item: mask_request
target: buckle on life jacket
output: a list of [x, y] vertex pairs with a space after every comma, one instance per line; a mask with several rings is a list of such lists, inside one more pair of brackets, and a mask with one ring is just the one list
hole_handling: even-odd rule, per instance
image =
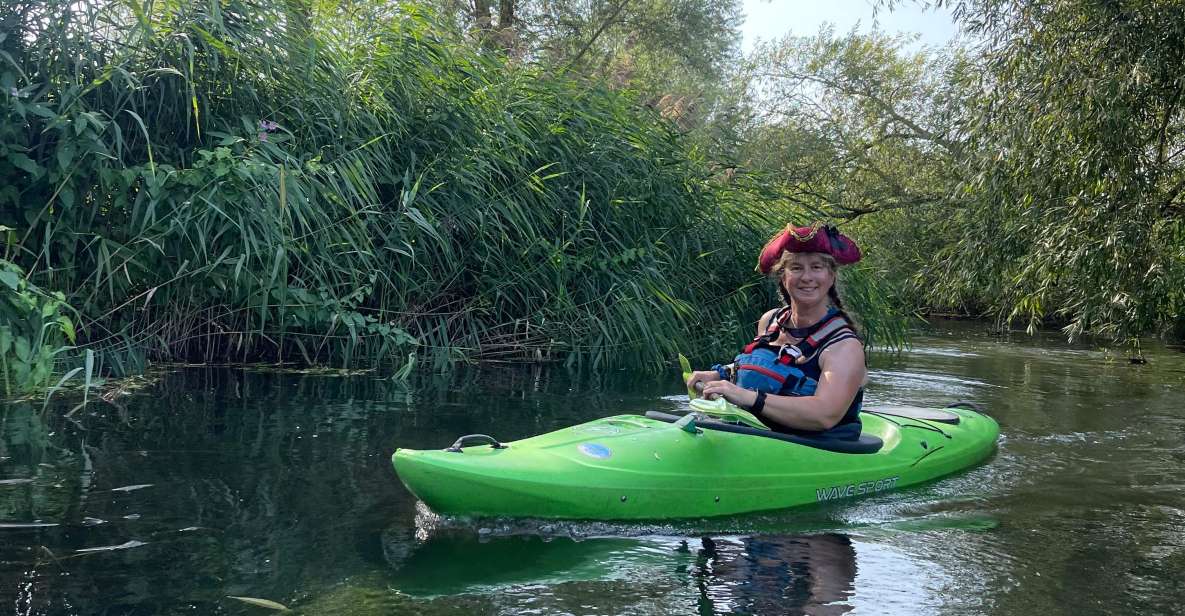
[[786, 344], [782, 346], [777, 353], [777, 361], [785, 365], [790, 365], [803, 356], [802, 350], [798, 346]]

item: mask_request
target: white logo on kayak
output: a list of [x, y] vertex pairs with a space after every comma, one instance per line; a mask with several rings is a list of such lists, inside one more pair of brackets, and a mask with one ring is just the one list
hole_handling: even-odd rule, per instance
[[821, 488], [816, 489], [816, 497], [818, 502], [875, 493], [894, 488], [899, 478], [897, 475], [888, 478], [872, 481]]

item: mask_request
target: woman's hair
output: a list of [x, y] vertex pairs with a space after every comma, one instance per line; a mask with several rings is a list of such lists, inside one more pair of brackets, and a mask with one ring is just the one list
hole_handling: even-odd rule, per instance
[[845, 309], [839, 294], [839, 266], [834, 257], [826, 253], [793, 253], [785, 250], [770, 270], [770, 275], [775, 281], [782, 293], [785, 301], [789, 302], [788, 292], [782, 286], [782, 279], [784, 271], [794, 262], [796, 254], [817, 254], [822, 257], [824, 261], [835, 276], [835, 280], [827, 292], [832, 305], [846, 318], [854, 332], [858, 332], [856, 319]]

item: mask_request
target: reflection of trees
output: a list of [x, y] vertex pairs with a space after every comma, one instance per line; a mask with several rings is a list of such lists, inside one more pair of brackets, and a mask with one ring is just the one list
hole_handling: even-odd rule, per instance
[[60, 448], [50, 437], [50, 429], [41, 416], [39, 409], [28, 403], [14, 403], [0, 406], [0, 479], [9, 482], [0, 486], [0, 521], [24, 521], [41, 520], [45, 523], [57, 522], [66, 516], [74, 501], [65, 495], [87, 481], [88, 477], [78, 473], [82, 460], [77, 452]]
[[[286, 596], [306, 578], [322, 576], [325, 561], [346, 567], [360, 559], [359, 535], [375, 518], [394, 515], [395, 487], [387, 458], [400, 430], [392, 415], [405, 410], [409, 394], [390, 384], [371, 380], [217, 371], [185, 371], [170, 375], [148, 394], [128, 399], [121, 410], [93, 403], [79, 427], [50, 413], [48, 424], [36, 413], [8, 407], [0, 434], [5, 476], [33, 477], [33, 482], [0, 490], [0, 522], [26, 523], [38, 520], [60, 524], [5, 542], [4, 559], [39, 571], [33, 580], [33, 606], [148, 606], [165, 599], [197, 603], [220, 600], [228, 592], [267, 589]], [[148, 542], [141, 548], [79, 555], [79, 549], [120, 544], [131, 539]], [[59, 561], [26, 550], [42, 545]], [[139, 483], [152, 486], [127, 492], [112, 489]], [[310, 545], [321, 557], [309, 561]]]
[[[87, 488], [89, 474], [85, 472], [86, 459], [77, 452], [59, 448], [50, 436], [50, 429], [42, 417], [39, 408], [29, 403], [12, 403], [0, 406], [0, 481], [0, 524], [13, 525], [6, 529], [0, 529], [4, 539], [0, 542], [0, 613], [6, 607], [27, 605], [32, 601], [29, 590], [30, 578], [22, 568], [9, 565], [29, 561], [50, 561], [55, 555], [44, 536], [52, 533], [65, 520], [78, 517], [78, 507]], [[7, 592], [19, 593], [9, 599]]]
[[697, 580], [700, 592], [700, 614], [729, 613], [772, 614], [841, 614], [850, 611], [851, 606], [844, 603], [852, 594], [856, 573], [856, 554], [849, 537], [838, 534], [794, 536], [759, 536], [728, 540], [716, 540], [704, 536], [693, 575]]
[[[411, 526], [415, 503], [394, 477], [388, 457], [395, 446], [433, 447], [448, 444], [459, 434], [488, 428], [504, 438], [516, 438], [614, 412], [641, 410], [654, 404], [656, 392], [643, 383], [582, 382], [557, 371], [509, 369], [458, 373], [448, 377], [421, 375], [405, 385], [379, 379], [221, 370], [182, 370], [166, 375], [156, 387], [122, 398], [120, 408], [96, 401], [67, 421], [60, 416], [65, 408], [7, 407], [0, 420], [0, 477], [32, 478], [32, 482], [0, 487], [0, 523], [24, 523], [41, 520], [58, 526], [5, 533], [0, 550], [0, 605], [14, 605], [9, 589], [20, 588], [32, 613], [168, 613], [193, 607], [198, 613], [219, 610], [226, 594], [259, 596], [300, 605], [343, 579], [389, 568], [380, 534], [384, 528]], [[775, 599], [784, 605], [821, 605], [842, 600], [850, 586], [851, 548], [835, 537], [754, 539], [745, 544], [706, 541], [697, 575], [703, 582], [706, 600], [758, 612]], [[601, 558], [587, 560], [590, 544], [547, 544], [535, 546], [556, 569], [597, 579]], [[80, 549], [119, 545], [135, 540], [145, 545], [95, 553], [78, 553]], [[581, 392], [582, 405], [572, 405], [573, 391]], [[645, 571], [661, 565], [638, 565]]]
[[[379, 532], [399, 517], [411, 523], [414, 503], [393, 474], [388, 458], [395, 446], [433, 447], [446, 445], [460, 434], [490, 428], [504, 438], [519, 438], [623, 407], [623, 396], [601, 382], [575, 383], [562, 372], [531, 369], [459, 371], [450, 376], [416, 375], [408, 385], [374, 378], [195, 369], [167, 373], [158, 385], [120, 399], [119, 407], [96, 401], [67, 421], [61, 417], [71, 404], [42, 413], [39, 405], [0, 407], [0, 479], [27, 478], [31, 482], [0, 486], [0, 524], [47, 522], [58, 526], [5, 532], [0, 548], [0, 605], [13, 605], [9, 589], [26, 587], [33, 613], [63, 611], [66, 604], [83, 613], [136, 609], [162, 613], [177, 605], [194, 605], [207, 612], [228, 593], [291, 600], [296, 593], [384, 564]], [[147, 542], [142, 547], [79, 555], [79, 549], [119, 545], [131, 540]], [[591, 392], [583, 406], [571, 405], [572, 388]], [[638, 409], [655, 396], [637, 394]], [[112, 489], [151, 483], [150, 487], [126, 491]]]

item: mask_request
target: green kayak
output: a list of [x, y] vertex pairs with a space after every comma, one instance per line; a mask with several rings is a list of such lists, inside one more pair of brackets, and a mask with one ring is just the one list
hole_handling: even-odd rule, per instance
[[607, 520], [696, 518], [784, 508], [875, 494], [931, 480], [980, 463], [993, 453], [1000, 428], [992, 418], [968, 407], [941, 409], [895, 408], [862, 412], [863, 431], [859, 440], [832, 440], [778, 433], [693, 412], [682, 417], [660, 413], [614, 416], [503, 444], [485, 435], [468, 435], [446, 450], [397, 450], [391, 458], [397, 473], [410, 492], [441, 514]]

